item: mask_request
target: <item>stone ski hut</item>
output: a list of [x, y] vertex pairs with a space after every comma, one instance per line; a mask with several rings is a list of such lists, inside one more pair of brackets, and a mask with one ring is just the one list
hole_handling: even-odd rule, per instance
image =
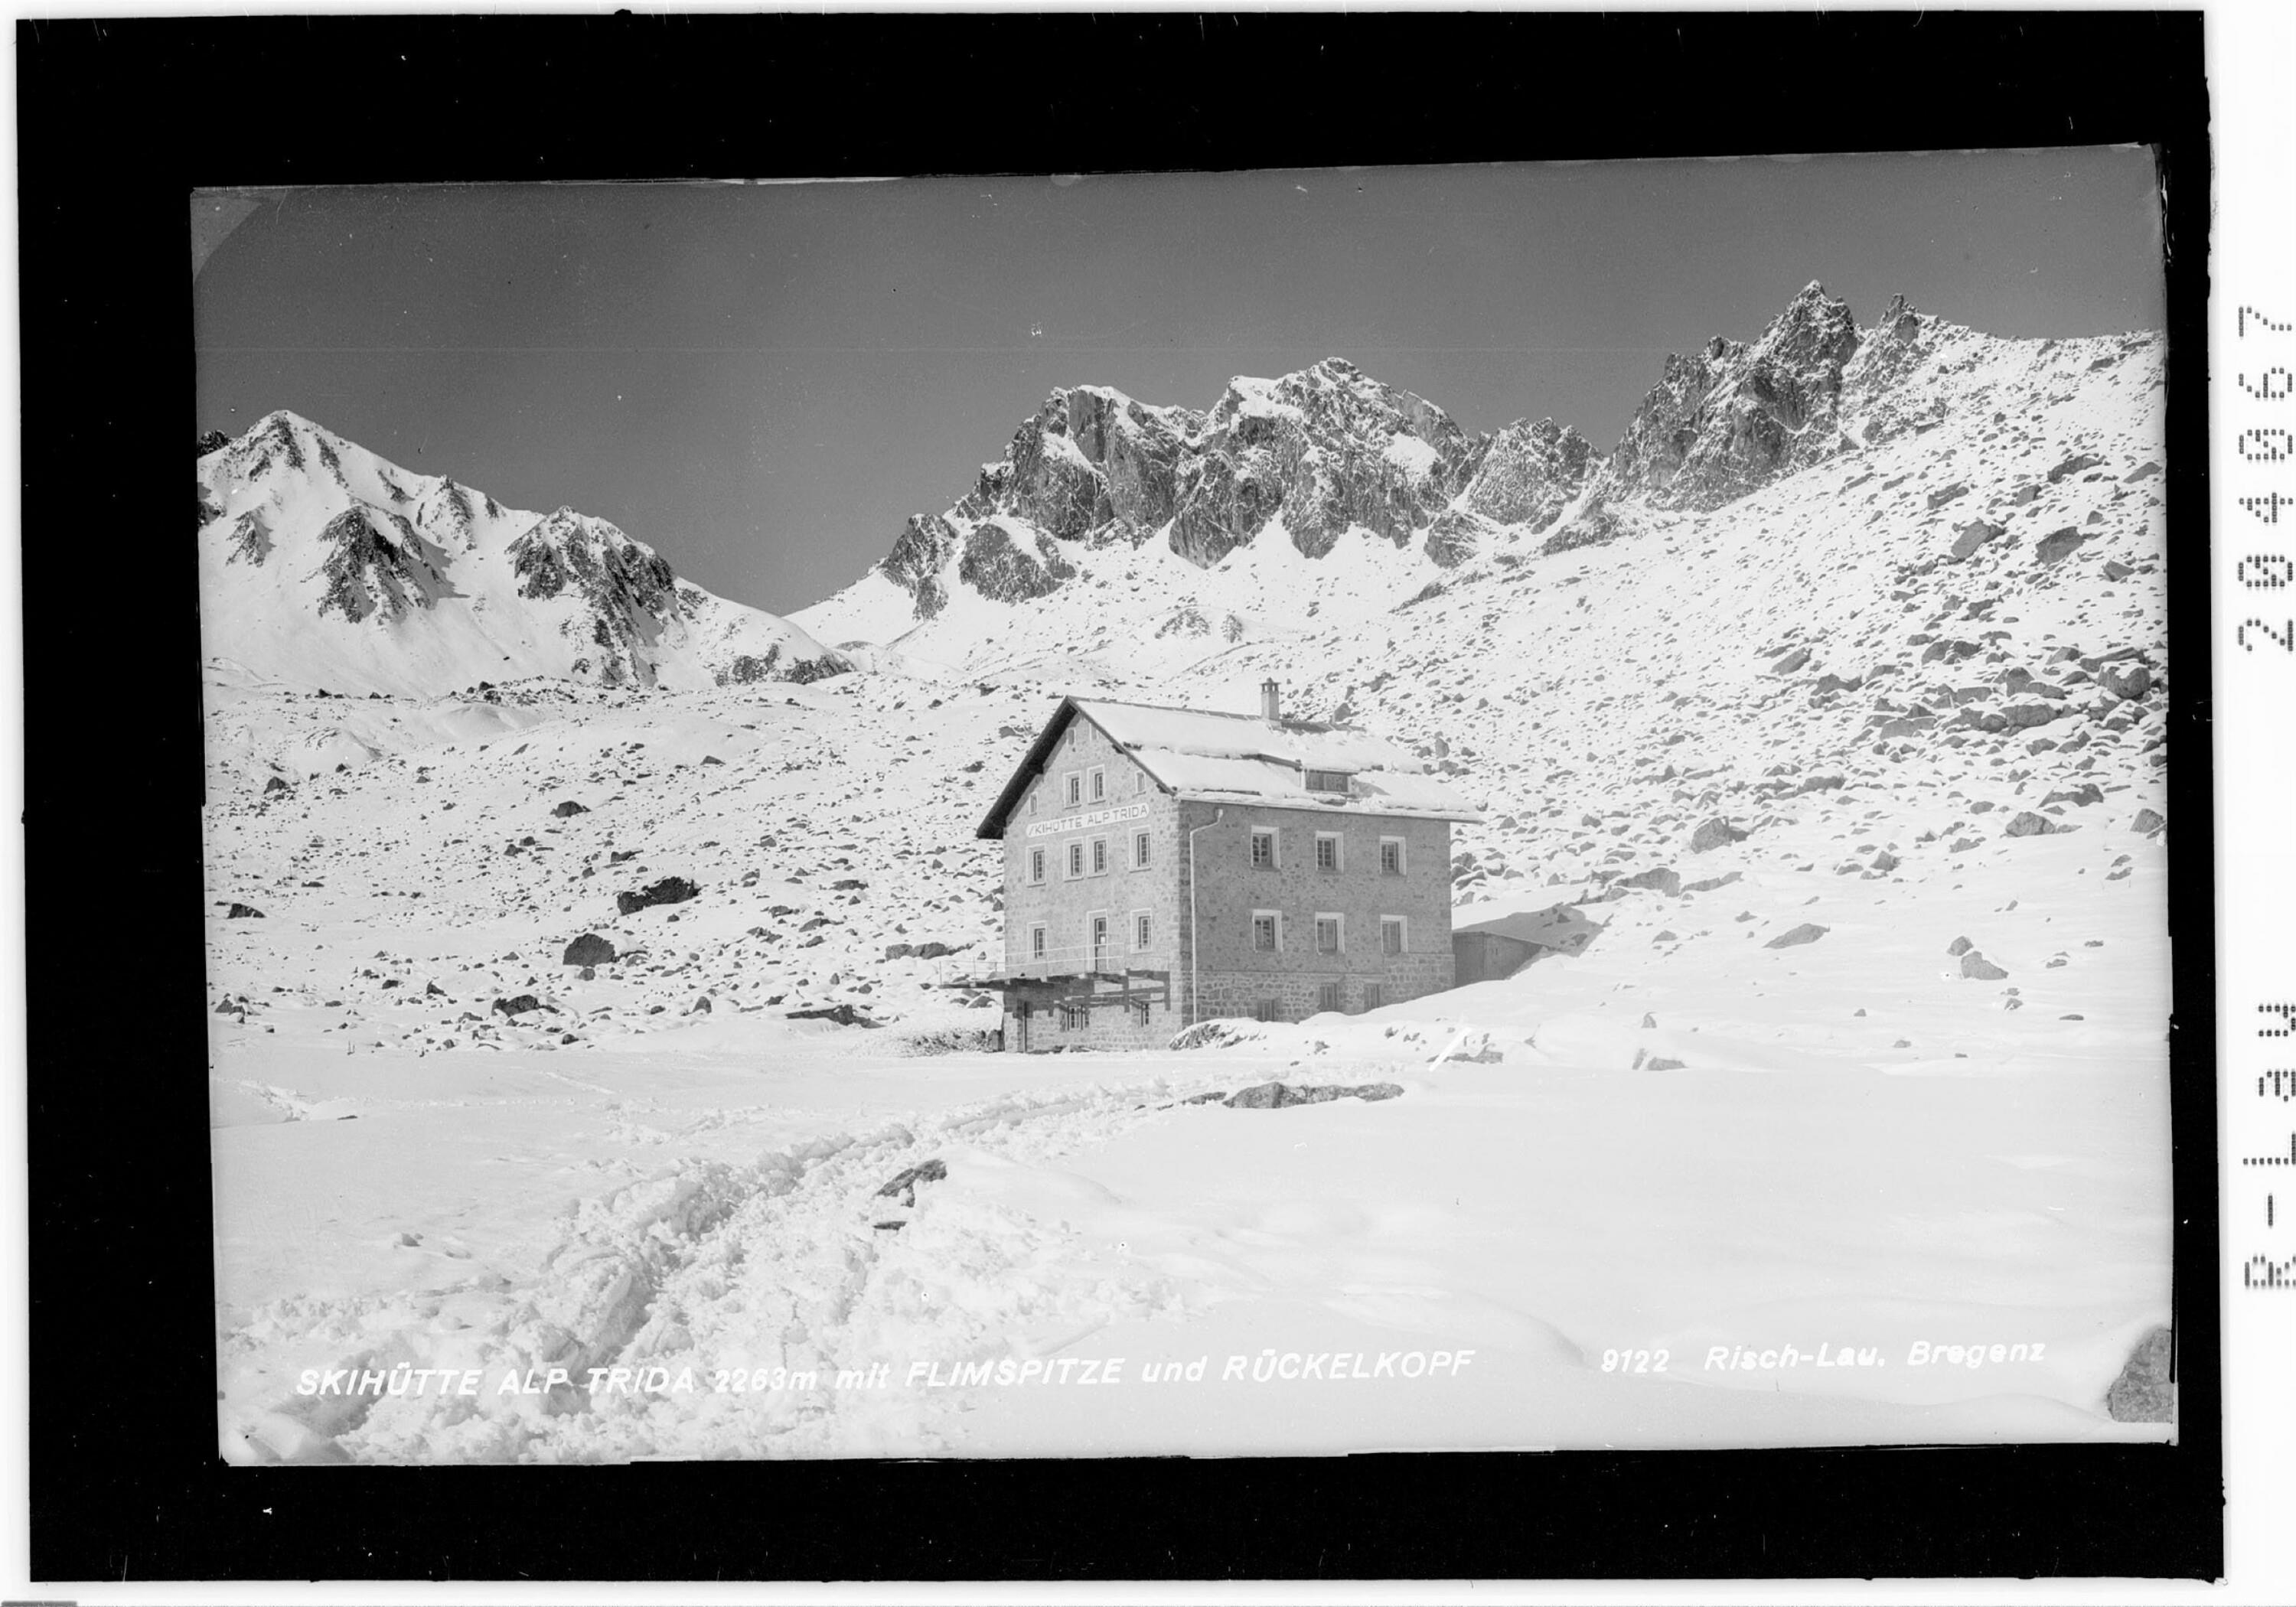
[[1480, 818], [1427, 764], [1394, 742], [1354, 729], [1284, 718], [1271, 680], [1258, 716], [1064, 698], [977, 829], [979, 837], [1004, 840], [1004, 966], [959, 984], [1002, 990], [1007, 1050], [1160, 1046], [1182, 1027], [1221, 1015], [1292, 1021], [1323, 1011], [1355, 1013], [1450, 988], [1455, 973], [1450, 915], [1450, 824]]

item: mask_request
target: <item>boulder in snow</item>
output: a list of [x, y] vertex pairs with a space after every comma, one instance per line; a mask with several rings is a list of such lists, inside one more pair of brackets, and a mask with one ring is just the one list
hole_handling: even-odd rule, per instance
[[694, 883], [683, 878], [672, 876], [658, 881], [642, 891], [619, 893], [617, 898], [619, 913], [627, 915], [652, 906], [680, 903], [697, 897], [700, 890]]
[[1682, 886], [1680, 875], [1669, 868], [1661, 867], [1649, 870], [1624, 879], [1619, 885], [1623, 888], [1655, 890], [1669, 898], [1680, 893]]
[[617, 951], [611, 942], [594, 933], [584, 933], [570, 944], [564, 952], [562, 964], [586, 967], [612, 963], [617, 957]]
[[794, 1020], [821, 1019], [830, 1021], [838, 1025], [873, 1028], [880, 1025], [858, 1011], [850, 1003], [841, 1003], [833, 1006], [808, 1008], [785, 1013], [786, 1019]]
[[2064, 527], [2042, 537], [2035, 543], [2034, 553], [2037, 561], [2043, 563], [2054, 563], [2069, 556], [2083, 544], [2086, 538], [2077, 527]]
[[1399, 1084], [1378, 1083], [1355, 1086], [1325, 1085], [1316, 1086], [1292, 1086], [1278, 1082], [1271, 1082], [1242, 1089], [1223, 1102], [1231, 1109], [1269, 1109], [1322, 1103], [1351, 1096], [1374, 1103], [1398, 1096], [1404, 1092]]
[[919, 1183], [944, 1180], [947, 1174], [946, 1163], [938, 1158], [931, 1158], [899, 1172], [877, 1191], [877, 1197], [887, 1198], [898, 1197], [903, 1206], [914, 1208], [915, 1202], [915, 1187]]
[[1957, 562], [1965, 560], [2004, 533], [2004, 527], [1979, 520], [1962, 527], [1950, 549], [1951, 557]]

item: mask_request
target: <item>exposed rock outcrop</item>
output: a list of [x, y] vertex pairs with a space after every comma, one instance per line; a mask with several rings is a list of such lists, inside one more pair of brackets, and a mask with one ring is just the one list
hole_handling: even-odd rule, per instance
[[1641, 495], [1658, 506], [1711, 510], [1785, 474], [1825, 460], [1850, 445], [1838, 426], [1844, 368], [1858, 349], [1860, 335], [1849, 307], [1813, 282], [1796, 296], [1764, 333], [1750, 345], [1718, 335], [1696, 353], [1668, 357], [1660, 383], [1647, 394], [1606, 464], [1603, 489], [1608, 495]]

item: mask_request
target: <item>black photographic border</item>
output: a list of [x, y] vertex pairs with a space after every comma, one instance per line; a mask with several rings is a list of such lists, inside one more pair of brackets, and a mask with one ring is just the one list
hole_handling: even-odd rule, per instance
[[[1113, 13], [294, 17], [18, 22], [29, 1189], [31, 1568], [35, 1579], [1032, 1579], [2220, 1576], [2222, 1569], [2206, 379], [2209, 113], [2201, 12]], [[2161, 179], [2168, 301], [2171, 874], [2175, 969], [2172, 1074], [2178, 1444], [962, 1463], [730, 1463], [567, 1470], [230, 1469], [217, 1454], [204, 995], [196, 572], [180, 495], [193, 433], [187, 198], [194, 188], [241, 185], [1318, 167], [2116, 143], [2150, 146]]]

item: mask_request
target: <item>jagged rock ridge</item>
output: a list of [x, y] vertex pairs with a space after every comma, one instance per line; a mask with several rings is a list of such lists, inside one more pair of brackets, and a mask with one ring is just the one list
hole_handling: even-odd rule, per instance
[[[960, 596], [1004, 605], [1043, 598], [1079, 582], [1184, 593], [1150, 635], [1210, 636], [1210, 620], [1232, 619], [1231, 643], [1296, 602], [1299, 570], [1268, 570], [1259, 595], [1208, 594], [1190, 572], [1225, 571], [1242, 553], [1266, 565], [1271, 539], [1308, 561], [1327, 560], [1353, 534], [1405, 557], [1356, 589], [1382, 589], [1381, 609], [1425, 598], [1451, 583], [1445, 571], [1553, 553], [1638, 534], [1671, 515], [1712, 512], [1797, 472], [1938, 426], [1952, 406], [1983, 404], [1991, 389], [1972, 375], [2013, 345], [2047, 352], [2050, 343], [1998, 341], [1893, 299], [1874, 325], [1861, 330], [1847, 304], [1813, 281], [1751, 342], [1718, 335], [1693, 352], [1671, 356], [1608, 454], [1551, 418], [1472, 436], [1432, 402], [1382, 384], [1337, 357], [1275, 380], [1235, 378], [1208, 412], [1148, 406], [1101, 385], [1054, 391], [966, 496], [942, 513], [914, 516], [869, 578], [801, 616], [830, 639], [893, 640], [942, 617]], [[2120, 349], [2134, 350], [2154, 336], [2122, 337]]]

